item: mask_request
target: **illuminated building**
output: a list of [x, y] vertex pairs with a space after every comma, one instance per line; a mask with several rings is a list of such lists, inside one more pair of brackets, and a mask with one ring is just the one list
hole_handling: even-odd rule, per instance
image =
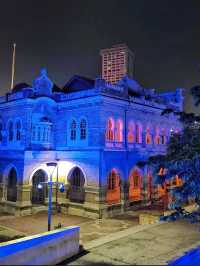
[[115, 84], [125, 76], [128, 76], [129, 78], [133, 78], [134, 68], [134, 55], [131, 50], [130, 50], [126, 44], [118, 44], [120, 45], [115, 45], [110, 48], [104, 49], [103, 48], [100, 52], [102, 59], [102, 78], [108, 82], [112, 84]]
[[[46, 163], [51, 162], [58, 162], [58, 169], [54, 170], [53, 178], [65, 183], [65, 193], [58, 192], [58, 200], [61, 212], [92, 217], [101, 217], [123, 212], [132, 205], [146, 203], [150, 198], [153, 185], [150, 176], [150, 170], [146, 167], [141, 169], [136, 166], [136, 162], [147, 159], [151, 155], [165, 153], [166, 145], [172, 130], [181, 130], [181, 125], [174, 114], [161, 116], [162, 111], [168, 107], [178, 111], [182, 110], [183, 103], [182, 90], [177, 88], [175, 92], [160, 94], [151, 89], [142, 88], [137, 82], [126, 77], [120, 80], [116, 86], [101, 79], [94, 80], [78, 76], [73, 76], [61, 90], [49, 79], [44, 69], [38, 78], [34, 80], [32, 86], [25, 84], [17, 84], [13, 90], [0, 98], [0, 209], [18, 215], [27, 215], [46, 208], [47, 202], [47, 190], [44, 185], [42, 189], [37, 188], [39, 183], [47, 181], [49, 174]], [[54, 203], [56, 194], [54, 187], [53, 196]]]

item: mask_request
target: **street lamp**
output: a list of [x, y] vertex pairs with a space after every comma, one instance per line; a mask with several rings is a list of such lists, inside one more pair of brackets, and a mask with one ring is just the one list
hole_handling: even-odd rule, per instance
[[53, 182], [52, 179], [53, 174], [56, 167], [57, 166], [58, 168], [58, 164], [55, 162], [49, 162], [51, 163], [46, 163], [47, 167], [54, 167], [52, 171], [51, 173], [50, 171], [50, 180], [47, 182], [43, 182], [38, 184], [38, 189], [41, 189], [42, 187], [42, 183], [47, 183], [49, 188], [48, 199], [48, 231], [51, 231], [51, 223], [52, 207], [52, 187], [55, 183], [57, 187], [59, 185], [61, 186], [59, 187], [61, 192], [64, 192], [64, 183], [62, 182], [58, 182], [58, 177], [56, 182]]
[[51, 231], [51, 221], [52, 205], [52, 179], [53, 173], [57, 165], [57, 163], [53, 162], [49, 163], [46, 163], [47, 167], [54, 167], [52, 172], [50, 174], [50, 181], [48, 182], [49, 188], [48, 203], [48, 231]]
[[[58, 179], [58, 166], [57, 164], [57, 168], [56, 179], [56, 210], [58, 213], [58, 184], [59, 186]], [[57, 163], [59, 160], [60, 159], [56, 159]]]

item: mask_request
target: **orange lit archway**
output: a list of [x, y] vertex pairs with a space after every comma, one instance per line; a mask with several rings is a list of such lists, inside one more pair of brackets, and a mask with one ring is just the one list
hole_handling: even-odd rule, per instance
[[120, 201], [120, 176], [117, 170], [116, 169], [112, 169], [112, 170], [109, 174], [107, 181], [107, 186], [106, 201], [108, 204], [119, 203]]
[[148, 200], [151, 200], [153, 197], [153, 180], [152, 175], [150, 171], [148, 171], [147, 176], [147, 196]]
[[[164, 209], [166, 209], [168, 208], [168, 204], [172, 202], [173, 199], [172, 198], [170, 192], [169, 194], [169, 189], [171, 189], [175, 188], [179, 186], [182, 186], [183, 183], [181, 178], [177, 175], [173, 176], [175, 177], [170, 178], [172, 179], [166, 181], [161, 185], [157, 185], [157, 198], [163, 202]], [[160, 168], [159, 173], [157, 174], [162, 175], [166, 174], [167, 169], [163, 168]]]
[[142, 177], [138, 170], [134, 170], [131, 173], [130, 177], [129, 175], [129, 200], [132, 201], [138, 201], [142, 199]]

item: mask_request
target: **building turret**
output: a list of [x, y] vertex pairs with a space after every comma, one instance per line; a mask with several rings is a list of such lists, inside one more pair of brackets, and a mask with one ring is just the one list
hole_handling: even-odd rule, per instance
[[46, 69], [41, 69], [41, 72], [39, 77], [34, 80], [33, 81], [33, 87], [36, 95], [39, 96], [50, 96], [52, 94], [53, 82], [48, 78]]

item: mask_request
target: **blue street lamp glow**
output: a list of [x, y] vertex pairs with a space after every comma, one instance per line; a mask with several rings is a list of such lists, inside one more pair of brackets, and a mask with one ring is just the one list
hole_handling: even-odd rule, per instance
[[59, 188], [60, 192], [64, 192], [64, 184], [60, 184]]
[[37, 189], [42, 189], [43, 187], [43, 185], [39, 183], [37, 187], [39, 188]]

